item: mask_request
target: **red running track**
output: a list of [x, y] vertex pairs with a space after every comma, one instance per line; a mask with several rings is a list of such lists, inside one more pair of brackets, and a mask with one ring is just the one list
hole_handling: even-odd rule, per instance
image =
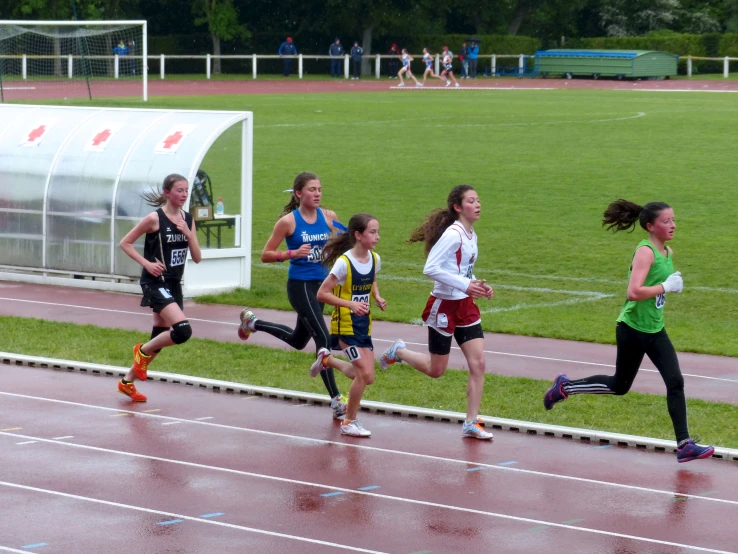
[[[136, 330], [149, 334], [151, 327], [151, 310], [139, 306], [141, 296], [80, 289], [26, 284], [0, 281], [0, 314]], [[497, 374], [550, 380], [563, 371], [573, 379], [595, 374], [614, 372], [615, 347], [610, 345], [485, 333], [486, 371]], [[679, 357], [688, 397], [738, 404], [738, 358], [681, 353]], [[184, 310], [192, 324], [195, 337], [238, 342], [237, 329], [240, 307], [223, 305], [207, 305], [186, 301]], [[373, 339], [379, 353], [400, 337], [413, 349], [427, 350], [427, 330], [420, 326], [376, 321], [373, 325]], [[654, 367], [647, 358], [632, 388], [636, 391], [664, 395], [666, 387]], [[293, 326], [297, 317], [292, 313], [272, 310], [254, 309], [259, 317]], [[288, 349], [287, 345], [263, 332], [250, 336], [249, 343]], [[463, 369], [467, 366], [458, 348], [453, 348], [449, 367]], [[180, 373], [187, 370], [157, 365], [153, 369]], [[312, 342], [305, 351], [313, 349]], [[613, 320], [613, 337], [616, 324]]]
[[0, 551], [59, 553], [232, 553], [255, 552], [306, 553], [331, 552], [444, 553], [637, 553], [736, 552], [738, 506], [738, 465], [712, 459], [677, 465], [675, 455], [499, 431], [493, 443], [462, 439], [458, 425], [364, 414], [364, 424], [374, 432], [371, 440], [343, 437], [328, 408], [252, 396], [219, 393], [159, 382], [147, 382], [148, 404], [134, 404], [114, 392], [114, 378], [43, 369], [1, 365], [0, 370]]

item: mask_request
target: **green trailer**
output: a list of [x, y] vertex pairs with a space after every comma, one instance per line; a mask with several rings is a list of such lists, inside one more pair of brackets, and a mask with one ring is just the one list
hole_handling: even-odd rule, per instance
[[602, 76], [621, 78], [666, 78], [677, 75], [677, 64], [678, 56], [667, 52], [635, 50], [631, 51], [617, 50], [591, 50], [557, 49], [536, 52], [535, 74], [545, 77], [552, 75], [562, 75], [569, 79], [575, 76], [586, 76], [596, 79]]

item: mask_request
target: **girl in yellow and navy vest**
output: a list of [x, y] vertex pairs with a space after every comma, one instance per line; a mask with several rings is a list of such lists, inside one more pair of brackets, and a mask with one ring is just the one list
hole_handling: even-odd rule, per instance
[[[335, 380], [333, 368], [353, 376], [353, 367], [349, 363], [331, 356], [329, 348], [330, 337], [323, 315], [323, 305], [316, 297], [318, 289], [328, 273], [321, 263], [322, 250], [334, 230], [334, 226], [339, 226], [335, 212], [321, 207], [322, 187], [318, 176], [307, 171], [295, 176], [290, 201], [285, 207], [261, 253], [262, 263], [289, 262], [287, 289], [288, 300], [297, 314], [297, 320], [294, 328], [260, 319], [248, 308], [241, 311], [238, 336], [246, 341], [253, 332], [262, 331], [279, 339], [298, 350], [304, 349], [312, 338], [316, 347], [316, 360], [309, 369], [312, 377], [319, 373], [330, 396], [334, 419], [344, 418], [347, 398], [341, 394]], [[286, 244], [287, 250], [278, 250], [283, 240]]]
[[637, 220], [649, 234], [648, 238], [641, 241], [637, 246], [630, 266], [627, 296], [617, 321], [616, 331], [617, 351], [615, 376], [598, 375], [572, 381], [564, 374], [559, 375], [544, 396], [544, 406], [548, 411], [558, 402], [573, 394], [601, 394], [624, 395], [629, 391], [640, 367], [644, 355], [648, 355], [662, 376], [667, 390], [667, 408], [673, 424], [677, 443], [677, 459], [679, 463], [711, 457], [715, 449], [710, 446], [699, 446], [690, 438], [683, 379], [675, 350], [665, 330], [663, 313], [667, 293], [681, 293], [683, 286], [681, 274], [674, 271], [673, 252], [665, 243], [672, 239], [676, 225], [672, 208], [663, 202], [653, 202], [642, 206], [622, 199], [610, 204], [604, 214], [603, 224], [616, 232], [634, 227]]
[[323, 250], [323, 261], [325, 265], [332, 265], [332, 269], [318, 290], [318, 300], [335, 307], [331, 320], [331, 348], [342, 350], [351, 362], [355, 371], [349, 393], [346, 415], [341, 425], [341, 433], [348, 435], [368, 438], [372, 433], [363, 427], [357, 418], [361, 398], [366, 387], [373, 383], [375, 375], [373, 346], [371, 338], [372, 319], [371, 314], [371, 298], [375, 300], [377, 306], [384, 310], [387, 303], [379, 294], [375, 276], [380, 270], [380, 258], [373, 250], [379, 240], [379, 225], [377, 219], [367, 213], [358, 213], [350, 219], [347, 232], [330, 239]]
[[[140, 283], [143, 293], [142, 306], [152, 308], [154, 318], [150, 341], [136, 344], [133, 350], [133, 365], [127, 374], [118, 384], [118, 391], [136, 402], [145, 402], [148, 397], [138, 392], [133, 382], [135, 378], [146, 382], [148, 365], [162, 348], [186, 342], [192, 336], [192, 330], [183, 310], [183, 298], [181, 284], [188, 251], [195, 264], [201, 261], [201, 252], [197, 238], [196, 227], [191, 215], [183, 210], [189, 193], [188, 180], [181, 175], [171, 174], [164, 179], [162, 191], [153, 191], [141, 195], [148, 204], [159, 209], [144, 217], [120, 242], [121, 249], [142, 267]], [[145, 239], [143, 256], [135, 248], [134, 243], [145, 233]]]

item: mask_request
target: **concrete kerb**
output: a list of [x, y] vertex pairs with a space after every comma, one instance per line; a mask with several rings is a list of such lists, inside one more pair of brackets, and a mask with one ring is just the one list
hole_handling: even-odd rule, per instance
[[[501, 430], [587, 441], [596, 444], [608, 444], [668, 452], [676, 452], [676, 445], [674, 441], [616, 433], [515, 420], [482, 415], [487, 427]], [[209, 389], [216, 392], [250, 395], [321, 405], [330, 405], [330, 398], [326, 395], [245, 384], [157, 371], [148, 371], [149, 380]], [[99, 364], [0, 352], [0, 361], [5, 365], [13, 365], [111, 376], [121, 378], [128, 372], [128, 368]], [[361, 409], [366, 412], [459, 424], [465, 420], [464, 413], [362, 400]], [[738, 462], [738, 449], [715, 447], [714, 458]]]

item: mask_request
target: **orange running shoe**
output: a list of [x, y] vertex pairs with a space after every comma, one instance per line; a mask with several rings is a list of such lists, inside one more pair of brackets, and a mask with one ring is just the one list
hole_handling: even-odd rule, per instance
[[118, 384], [118, 390], [121, 394], [125, 394], [126, 396], [130, 397], [132, 401], [137, 402], [146, 402], [148, 397], [138, 392], [134, 384], [132, 383], [124, 384], [122, 380]]
[[133, 370], [137, 378], [142, 381], [147, 381], [147, 373], [148, 365], [151, 360], [151, 355], [145, 355], [141, 350], [142, 343], [139, 343], [134, 346], [133, 353]]

